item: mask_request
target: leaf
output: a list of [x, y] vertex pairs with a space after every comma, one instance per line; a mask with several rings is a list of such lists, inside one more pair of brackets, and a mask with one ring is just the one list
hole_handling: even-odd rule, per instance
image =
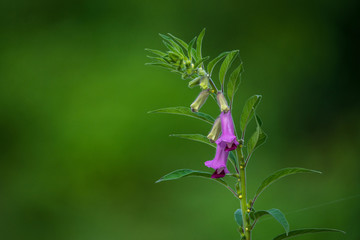
[[255, 117], [257, 122], [260, 127], [261, 127], [263, 123], [262, 122], [261, 118], [256, 114], [255, 113]]
[[181, 56], [182, 55], [184, 55], [180, 52], [182, 51], [180, 51], [170, 44], [168, 42], [164, 41], [163, 40], [163, 44], [171, 51]]
[[161, 62], [153, 62], [151, 63], [145, 63], [145, 65], [148, 65], [159, 66], [163, 68], [169, 69], [176, 70], [175, 67], [167, 63]]
[[205, 34], [206, 29], [204, 28], [200, 33], [197, 39], [196, 44], [196, 55], [197, 59], [202, 59], [202, 41]]
[[236, 92], [238, 89], [241, 82], [241, 79], [240, 74], [242, 71], [243, 66], [241, 62], [240, 65], [234, 70], [230, 76], [229, 81], [227, 87], [227, 91], [229, 99], [230, 97], [230, 102], [232, 103]]
[[246, 128], [249, 122], [254, 115], [256, 109], [262, 98], [262, 96], [260, 95], [255, 95], [251, 97], [246, 101], [246, 102], [243, 109], [240, 120], [240, 128], [243, 134], [242, 134], [244, 138]]
[[243, 225], [243, 222], [241, 209], [237, 209], [234, 213], [235, 220], [240, 227], [244, 226]]
[[238, 50], [234, 50], [229, 53], [228, 54], [224, 60], [220, 68], [219, 75], [220, 84], [221, 84], [223, 90], [223, 86], [225, 81], [225, 77], [228, 70], [230, 68], [234, 58], [238, 53], [239, 52]]
[[212, 173], [194, 170], [188, 169], [178, 169], [180, 170], [176, 170], [162, 177], [154, 183], [157, 183], [165, 181], [166, 181], [179, 179], [185, 177], [193, 176], [206, 178], [217, 181], [222, 184], [226, 186], [227, 186], [226, 182], [222, 179], [218, 178], [219, 179], [212, 179], [211, 177]]
[[[172, 134], [169, 136], [177, 137], [190, 140], [199, 142], [204, 143], [211, 146], [215, 148], [217, 147], [215, 143], [211, 143], [206, 136], [205, 136], [201, 134]], [[232, 152], [230, 152], [229, 155], [229, 159], [234, 167], [234, 169], [237, 165], [237, 162], [235, 154]]]
[[255, 131], [254, 133], [248, 141], [247, 147], [247, 151], [248, 155], [247, 156], [247, 160], [248, 160], [255, 150], [260, 146], [266, 142], [267, 136], [260, 127], [262, 123], [261, 120], [259, 121], [260, 118], [257, 116], [255, 117], [257, 126]]
[[178, 44], [171, 38], [170, 37], [159, 33], [160, 36], [165, 40], [171, 44], [178, 52], [183, 54], [183, 51], [179, 44]]
[[212, 125], [214, 122], [214, 118], [211, 116], [205, 113], [199, 112], [192, 112], [190, 108], [181, 106], [179, 107], [172, 107], [159, 109], [147, 112], [150, 113], [164, 113], [171, 114], [182, 115], [192, 117], [206, 122]]
[[174, 39], [185, 49], [189, 48], [188, 47], [188, 44], [179, 38], [178, 38], [173, 35], [169, 33], [167, 34], [172, 37]]
[[196, 40], [196, 37], [194, 37], [189, 44], [187, 50], [189, 59], [192, 60], [193, 55], [192, 50], [193, 50], [193, 46]]
[[207, 67], [207, 71], [210, 76], [211, 76], [213, 70], [217, 63], [223, 58], [225, 58], [223, 57], [229, 53], [230, 52], [223, 52], [211, 61], [209, 63]]
[[193, 47], [191, 50], [191, 53], [194, 60], [195, 61], [197, 61], [196, 51]]
[[277, 240], [288, 239], [301, 235], [314, 233], [327, 232], [337, 232], [345, 234], [345, 232], [341, 230], [336, 229], [322, 228], [310, 228], [306, 229], [301, 229], [290, 231], [286, 236], [286, 233], [276, 236], [278, 237], [273, 238], [273, 240]]
[[206, 57], [205, 57], [199, 60], [194, 64], [194, 68], [196, 69], [199, 65], [206, 61], [211, 57], [208, 56]]
[[146, 48], [145, 50], [149, 52], [159, 56], [162, 57], [166, 56], [167, 54], [162, 52], [158, 50], [150, 49]]
[[270, 215], [276, 219], [283, 227], [285, 229], [286, 235], [288, 234], [290, 229], [288, 221], [286, 219], [284, 214], [278, 209], [272, 208], [274, 209], [264, 210], [258, 211], [254, 213], [256, 220], [257, 220], [261, 217], [265, 215]]
[[190, 140], [204, 143], [209, 145], [215, 148], [216, 148], [216, 144], [215, 143], [211, 143], [207, 137], [201, 134], [172, 134], [169, 136], [177, 137]]
[[265, 179], [261, 184], [256, 192], [253, 202], [254, 202], [259, 195], [270, 185], [276, 181], [286, 176], [287, 176], [298, 173], [320, 173], [321, 175], [321, 172], [314, 170], [302, 168], [284, 168], [286, 169], [282, 169], [274, 173]]

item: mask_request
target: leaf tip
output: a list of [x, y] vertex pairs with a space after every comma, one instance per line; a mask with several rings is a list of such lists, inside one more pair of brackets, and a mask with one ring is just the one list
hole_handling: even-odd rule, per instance
[[155, 184], [163, 181], [161, 177], [160, 180], [159, 178], [156, 182], [155, 180]]

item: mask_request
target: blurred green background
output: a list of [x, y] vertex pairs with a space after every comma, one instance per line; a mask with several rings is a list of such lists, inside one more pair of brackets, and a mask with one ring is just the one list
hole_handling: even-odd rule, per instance
[[[36, 0], [32, 1], [2, 0], [0, 4], [0, 213], [0, 239], [54, 240], [183, 239], [239, 239], [232, 213], [240, 204], [226, 189], [215, 183], [202, 179], [192, 178], [158, 184], [153, 183], [161, 176], [175, 169], [184, 168], [207, 170], [203, 162], [213, 158], [214, 150], [203, 144], [167, 137], [172, 133], [208, 133], [210, 125], [190, 118], [170, 115], [148, 115], [147, 111], [163, 107], [189, 105], [198, 94], [198, 89], [188, 89], [187, 84], [176, 75], [161, 69], [143, 65], [148, 61], [144, 47], [163, 49], [158, 33], [170, 33], [189, 41], [206, 26], [207, 30], [203, 47], [204, 54], [213, 57], [225, 50], [239, 49], [245, 68], [242, 84], [235, 101], [234, 121], [238, 123], [244, 101], [253, 94], [263, 94], [263, 101], [258, 110], [264, 122], [263, 128], [269, 135], [269, 141], [255, 153], [248, 169], [249, 195], [253, 194], [262, 180], [271, 173], [282, 167], [304, 167], [323, 171], [322, 175], [309, 174], [292, 176], [280, 181], [264, 192], [256, 205], [257, 209], [279, 208], [286, 213], [292, 229], [307, 227], [328, 227], [346, 230], [346, 235], [326, 233], [303, 237], [298, 239], [359, 240], [359, 146], [360, 119], [358, 93], [359, 68], [358, 1], [190, 1], [113, 1], [54, 1]], [[282, 232], [281, 226], [273, 220], [265, 220], [258, 223], [253, 240], [267, 240]], [[214, 102], [210, 102], [202, 109], [215, 115], [217, 111]]]

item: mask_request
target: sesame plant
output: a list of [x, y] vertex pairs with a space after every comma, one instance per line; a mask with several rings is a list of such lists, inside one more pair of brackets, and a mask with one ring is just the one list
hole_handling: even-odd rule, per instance
[[[202, 43], [205, 33], [205, 29], [188, 43], [170, 34], [166, 35], [160, 34], [167, 51], [163, 52], [158, 50], [145, 49], [153, 55], [148, 57], [154, 61], [146, 64], [162, 67], [180, 75], [183, 80], [188, 80], [189, 88], [200, 88], [200, 93], [190, 107], [169, 107], [156, 110], [149, 113], [164, 113], [182, 115], [198, 119], [212, 125], [208, 135], [194, 134], [174, 134], [173, 136], [205, 143], [216, 149], [214, 159], [205, 162], [203, 167], [212, 168], [212, 172], [184, 169], [176, 170], [160, 178], [157, 182], [173, 180], [191, 176], [200, 177], [216, 181], [228, 189], [233, 196], [239, 200], [241, 206], [233, 213], [242, 240], [249, 240], [258, 220], [267, 215], [278, 221], [285, 232], [273, 238], [273, 240], [289, 239], [304, 234], [324, 232], [343, 232], [337, 229], [321, 228], [311, 228], [291, 230], [285, 216], [279, 209], [255, 210], [255, 205], [264, 190], [281, 178], [298, 173], [321, 173], [314, 170], [296, 167], [281, 169], [272, 174], [263, 181], [256, 191], [254, 196], [247, 196], [247, 188], [246, 169], [256, 150], [267, 141], [267, 136], [262, 128], [262, 122], [257, 112], [257, 108], [262, 99], [262, 95], [253, 95], [246, 101], [241, 113], [241, 117], [234, 122], [232, 116], [232, 112], [239, 107], [234, 103], [234, 97], [239, 87], [243, 70], [243, 65], [237, 50], [223, 52], [209, 62], [209, 56], [203, 57], [202, 52]], [[209, 97], [214, 99], [219, 108], [219, 115], [215, 118], [205, 113], [199, 111]], [[256, 126], [255, 131], [249, 135], [248, 128], [250, 121], [254, 121]], [[217, 65], [221, 65], [218, 71], [218, 82], [213, 81], [217, 78], [213, 71]]]

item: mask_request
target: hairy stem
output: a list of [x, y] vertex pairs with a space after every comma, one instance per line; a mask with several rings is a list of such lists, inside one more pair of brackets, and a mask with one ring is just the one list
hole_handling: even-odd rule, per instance
[[249, 216], [247, 210], [248, 210], [247, 205], [247, 201], [246, 180], [246, 168], [243, 154], [242, 149], [242, 145], [239, 145], [237, 149], [239, 165], [240, 167], [239, 180], [241, 185], [240, 190], [241, 188], [241, 194], [239, 195], [241, 211], [242, 211], [243, 225], [243, 230], [245, 238], [245, 240], [250, 240], [251, 238], [251, 228]]

